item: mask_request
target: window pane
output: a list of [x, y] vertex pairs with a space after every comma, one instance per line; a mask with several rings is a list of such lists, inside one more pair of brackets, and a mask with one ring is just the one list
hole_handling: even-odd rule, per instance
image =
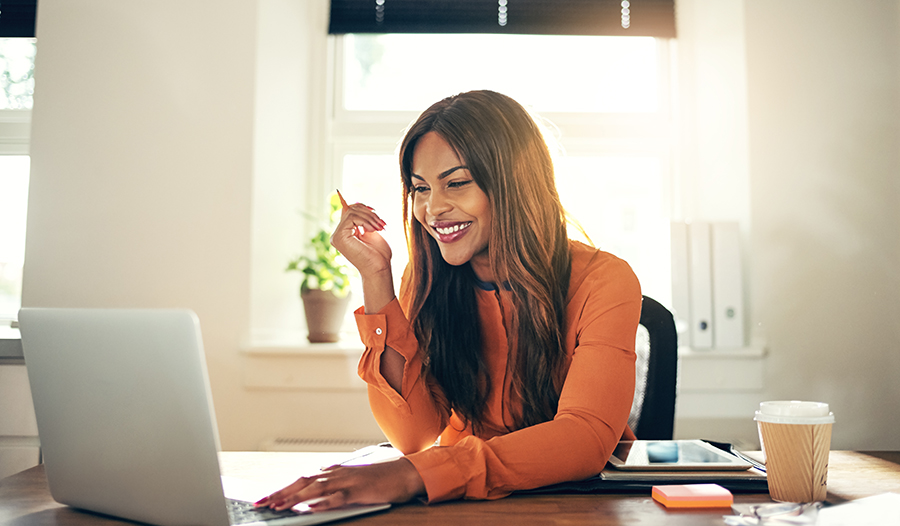
[[0, 230], [0, 319], [15, 319], [21, 305], [22, 271], [24, 259], [26, 215], [30, 160], [29, 156], [0, 156]]
[[36, 50], [35, 39], [19, 38], [0, 38], [0, 110], [7, 109], [31, 109], [33, 104], [34, 79], [33, 75]]
[[350, 203], [361, 202], [372, 207], [386, 223], [386, 227], [381, 233], [392, 248], [392, 267], [394, 280], [398, 292], [400, 279], [408, 260], [408, 256], [402, 221], [402, 195], [403, 191], [397, 156], [393, 154], [386, 155], [344, 155], [341, 192]]
[[[664, 197], [662, 162], [656, 157], [573, 156], [555, 159], [558, 192], [566, 210], [582, 227], [596, 246], [627, 261], [639, 278], [643, 292], [665, 305], [671, 305], [671, 296], [669, 223]], [[578, 230], [570, 226], [570, 237], [579, 238]]]
[[553, 36], [537, 35], [444, 35], [388, 34], [384, 35], [345, 35], [344, 40], [344, 107], [349, 110], [394, 111], [422, 111], [434, 102], [454, 93], [476, 89], [491, 89], [508, 95], [539, 112], [658, 112], [660, 94], [656, 39], [646, 37]]

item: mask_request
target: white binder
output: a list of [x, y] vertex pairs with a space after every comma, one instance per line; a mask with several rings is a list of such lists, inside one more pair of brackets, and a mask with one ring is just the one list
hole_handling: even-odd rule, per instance
[[671, 258], [672, 304], [674, 317], [679, 340], [683, 344], [690, 345], [689, 327], [690, 323], [690, 304], [689, 255], [687, 224], [683, 222], [671, 222], [670, 238]]
[[742, 274], [740, 236], [739, 226], [737, 222], [718, 222], [712, 224], [712, 268], [714, 348], [738, 348], [744, 346], [744, 326]]
[[690, 297], [690, 324], [691, 346], [695, 350], [712, 348], [714, 327], [713, 323], [712, 300], [711, 247], [710, 222], [691, 222], [688, 226], [689, 259]]

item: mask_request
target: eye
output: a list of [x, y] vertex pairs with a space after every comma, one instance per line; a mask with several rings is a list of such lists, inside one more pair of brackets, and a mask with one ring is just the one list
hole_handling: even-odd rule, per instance
[[412, 187], [412, 192], [415, 193], [421, 193], [426, 191], [429, 190], [429, 187], [422, 185], [417, 185]]
[[448, 188], [461, 188], [473, 182], [473, 179], [468, 179], [470, 180], [453, 181], [449, 183], [448, 184]]

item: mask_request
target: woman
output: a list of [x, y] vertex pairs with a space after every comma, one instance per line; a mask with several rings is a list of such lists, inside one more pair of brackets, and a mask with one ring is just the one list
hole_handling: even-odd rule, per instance
[[304, 501], [319, 510], [355, 503], [404, 502], [419, 496], [430, 502], [460, 498], [497, 499], [517, 490], [590, 477], [600, 472], [619, 439], [633, 437], [626, 424], [634, 389], [634, 343], [641, 305], [640, 285], [627, 264], [613, 256], [567, 238], [565, 215], [556, 191], [551, 157], [539, 128], [524, 108], [508, 97], [489, 91], [474, 91], [447, 98], [425, 111], [406, 133], [399, 153], [404, 192], [404, 217], [411, 258], [396, 299], [390, 267], [391, 249], [378, 232], [385, 226], [374, 210], [360, 203], [345, 208], [331, 242], [361, 272], [365, 306], [355, 314], [365, 350], [359, 366], [359, 374], [367, 383], [371, 408], [386, 437], [406, 456], [391, 462], [361, 467], [334, 467], [317, 476], [305, 477], [258, 503], [282, 510]]

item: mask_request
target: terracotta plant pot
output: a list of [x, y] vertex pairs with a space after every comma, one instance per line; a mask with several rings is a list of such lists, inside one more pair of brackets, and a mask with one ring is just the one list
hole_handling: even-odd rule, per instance
[[308, 340], [313, 343], [338, 342], [340, 331], [350, 299], [350, 293], [343, 297], [337, 296], [330, 291], [312, 289], [301, 292], [308, 329]]

